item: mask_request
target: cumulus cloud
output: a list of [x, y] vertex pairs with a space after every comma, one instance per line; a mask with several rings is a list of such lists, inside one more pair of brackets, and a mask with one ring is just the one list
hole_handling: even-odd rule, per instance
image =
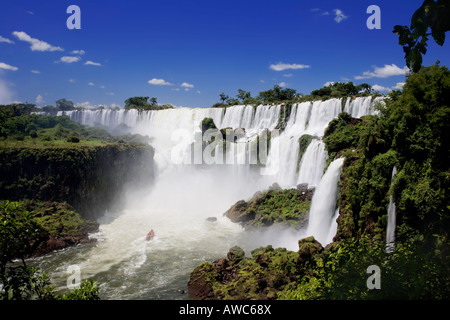
[[43, 97], [39, 94], [36, 98], [35, 101], [36, 105], [41, 105], [44, 101]]
[[188, 82], [184, 82], [181, 84], [182, 85], [180, 86], [185, 88], [185, 91], [189, 91], [189, 89], [194, 88], [194, 85], [192, 84], [186, 83]]
[[310, 68], [310, 66], [309, 65], [297, 64], [291, 64], [281, 63], [281, 62], [279, 63], [270, 65], [269, 69], [276, 71], [282, 71], [290, 69], [294, 70], [301, 69]]
[[393, 88], [395, 90], [399, 90], [403, 89], [403, 88], [406, 83], [404, 82], [400, 82], [396, 84]]
[[74, 50], [70, 53], [74, 54], [83, 55], [85, 54], [85, 51], [83, 50]]
[[376, 84], [372, 86], [372, 89], [376, 91], [383, 92], [389, 92], [395, 90], [402, 90], [405, 84], [405, 82], [400, 82], [395, 85], [396, 86], [391, 87], [387, 87]]
[[0, 69], [15, 71], [19, 70], [18, 69], [17, 67], [13, 66], [10, 65], [3, 62], [0, 62]]
[[167, 82], [163, 79], [160, 79], [154, 78], [148, 81], [148, 83], [152, 85], [156, 85], [169, 86], [174, 84]]
[[13, 102], [13, 98], [14, 94], [8, 85], [4, 80], [0, 79], [0, 104], [9, 104]]
[[342, 10], [338, 9], [334, 9], [335, 16], [334, 20], [338, 23], [339, 23], [348, 18], [348, 16], [346, 16]]
[[4, 42], [3, 43], [13, 44], [15, 42], [7, 38], [0, 36], [0, 43]]
[[32, 70], [30, 72], [35, 74], [39, 74], [42, 73], [38, 70]]
[[409, 68], [405, 66], [404, 68], [400, 68], [394, 64], [390, 65], [384, 65], [384, 67], [377, 67], [375, 66], [373, 71], [366, 71], [360, 76], [355, 76], [355, 79], [360, 80], [360, 79], [379, 78], [385, 78], [393, 76], [404, 75], [406, 75], [408, 71], [409, 73]]
[[22, 31], [14, 31], [12, 34], [18, 38], [19, 40], [27, 42], [31, 44], [30, 50], [34, 51], [64, 51], [61, 47], [53, 46], [48, 43], [38, 39], [30, 37], [28, 34]]
[[96, 85], [92, 82], [89, 82], [88, 85], [90, 86], [94, 86]]
[[393, 91], [390, 88], [386, 87], [376, 84], [372, 86], [372, 88], [373, 90], [382, 92], [387, 91]]
[[60, 58], [61, 59], [54, 62], [57, 62], [72, 63], [80, 61], [81, 58], [80, 57], [68, 56], [64, 56]]
[[286, 82], [282, 82], [277, 85], [281, 87], [286, 87], [287, 86]]
[[323, 86], [323, 87], [327, 87], [335, 84], [335, 82], [331, 81], [326, 82]]
[[77, 81], [74, 79], [69, 79], [68, 81], [72, 83], [75, 83]]
[[99, 63], [88, 60], [89, 61], [87, 61], [83, 64], [85, 65], [100, 66], [102, 66], [101, 63]]
[[192, 84], [186, 83], [188, 82], [183, 82], [181, 85], [181, 87], [190, 88], [194, 88], [194, 85]]

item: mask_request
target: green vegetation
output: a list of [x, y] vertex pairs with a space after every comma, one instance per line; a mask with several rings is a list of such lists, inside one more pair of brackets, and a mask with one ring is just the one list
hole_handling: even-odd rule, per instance
[[298, 172], [300, 168], [301, 160], [309, 145], [314, 138], [314, 136], [308, 134], [304, 134], [298, 139], [299, 147], [298, 157], [297, 168], [297, 172]]
[[308, 214], [311, 202], [312, 193], [304, 194], [300, 191], [296, 189], [288, 189], [284, 190], [278, 189], [273, 189], [262, 193], [257, 193], [248, 201], [240, 201], [235, 204], [225, 213], [232, 221], [241, 223], [248, 227], [254, 227], [269, 226], [273, 224], [284, 224], [295, 228], [299, 228], [305, 224]]
[[158, 110], [169, 109], [173, 108], [173, 106], [169, 104], [159, 105], [157, 102], [157, 98], [153, 97], [150, 100], [150, 102], [148, 102], [149, 97], [131, 97], [126, 100], [125, 101], [125, 109], [137, 109], [141, 111], [144, 110]]
[[[99, 291], [96, 282], [92, 280], [85, 280], [83, 284], [72, 292], [62, 295], [57, 295], [50, 283], [49, 276], [36, 268], [28, 267], [25, 260], [26, 255], [31, 253], [32, 246], [33, 242], [37, 241], [40, 235], [41, 227], [32, 214], [25, 210], [24, 206], [16, 202], [5, 201], [0, 203], [0, 223], [2, 227], [0, 231], [0, 299], [5, 300], [27, 300], [31, 299], [50, 300], [97, 300]], [[20, 262], [14, 262], [12, 261], [19, 258]]]
[[288, 108], [285, 113], [288, 117], [292, 104], [306, 101], [323, 100], [333, 98], [353, 97], [360, 96], [377, 95], [378, 93], [374, 92], [371, 86], [365, 83], [359, 85], [355, 85], [351, 82], [345, 83], [338, 82], [329, 84], [318, 90], [314, 90], [308, 95], [303, 95], [299, 93], [294, 89], [290, 88], [283, 88], [276, 84], [272, 89], [260, 92], [256, 97], [252, 97], [250, 92], [238, 88], [238, 93], [235, 98], [231, 98], [223, 92], [219, 95], [221, 102], [217, 103], [212, 106], [214, 108], [227, 107], [240, 104], [247, 105], [276, 104], [281, 104]]
[[[445, 33], [450, 30], [450, 5], [447, 0], [425, 0], [421, 7], [416, 10], [411, 19], [411, 23], [410, 27], [397, 25], [394, 28], [393, 32], [399, 36], [399, 45], [401, 45], [405, 54], [405, 60], [408, 67], [414, 72], [418, 72], [422, 65], [422, 55], [426, 54], [429, 37], [431, 35], [438, 45], [443, 46], [445, 39]], [[431, 33], [427, 32], [431, 28]]]
[[358, 85], [354, 85], [353, 82], [344, 83], [336, 82], [337, 83], [332, 83], [322, 88], [317, 90], [313, 90], [310, 95], [315, 98], [329, 99], [330, 98], [339, 98], [358, 95], [361, 96], [367, 96], [373, 94], [374, 92], [371, 86], [365, 83]]

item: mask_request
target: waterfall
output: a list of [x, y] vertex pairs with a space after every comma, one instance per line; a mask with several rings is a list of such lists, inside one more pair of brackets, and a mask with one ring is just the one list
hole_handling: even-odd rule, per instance
[[338, 193], [338, 184], [342, 167], [344, 162], [344, 158], [340, 158], [335, 160], [331, 163], [316, 189], [313, 197], [309, 215], [309, 221], [306, 234], [314, 236], [316, 240], [320, 242], [324, 246], [332, 241], [332, 236], [330, 240], [330, 231], [334, 223], [333, 218], [336, 213], [336, 204]]
[[302, 184], [306, 183], [311, 187], [316, 187], [319, 183], [323, 174], [323, 171], [326, 164], [327, 154], [325, 149], [325, 145], [322, 140], [317, 139], [313, 139], [306, 150], [301, 160], [297, 184]]
[[[227, 152], [234, 153], [229, 159], [237, 159], [241, 162], [251, 162], [250, 149], [249, 145], [265, 129], [273, 132], [279, 123], [281, 109], [281, 105], [260, 105], [256, 107], [249, 105], [237, 105], [224, 108], [178, 108], [161, 110], [139, 111], [134, 109], [126, 110], [81, 110], [59, 112], [58, 115], [66, 115], [76, 122], [92, 126], [100, 126], [117, 133], [137, 133], [143, 135], [148, 135], [151, 139], [151, 144], [155, 149], [155, 160], [161, 170], [171, 167], [170, 163], [172, 159], [174, 148], [180, 151], [191, 147], [195, 134], [200, 132], [200, 123], [206, 117], [212, 118], [219, 129], [228, 128], [243, 128], [245, 132], [245, 138], [241, 139], [239, 147], [232, 144]], [[338, 116], [343, 110], [349, 113], [354, 117], [359, 117], [378, 112], [372, 108], [376, 102], [382, 101], [383, 97], [377, 97], [372, 102], [372, 97], [359, 97], [354, 99], [346, 99], [344, 108], [342, 99], [331, 99], [323, 101], [305, 102], [292, 105], [290, 114], [283, 114], [283, 119], [289, 116], [284, 129], [279, 135], [272, 134], [272, 148], [268, 149], [267, 169], [268, 174], [260, 179], [261, 187], [276, 182], [284, 188], [294, 187], [301, 183], [306, 183], [311, 187], [317, 186], [322, 178], [327, 153], [321, 140], [329, 122]], [[304, 133], [317, 137], [311, 143], [304, 154], [303, 159], [299, 159], [299, 139]], [[238, 170], [249, 171], [250, 165]], [[174, 135], [177, 140], [173, 141]]]
[[[392, 195], [391, 194], [389, 198], [388, 215], [388, 220], [386, 234], [386, 252], [393, 252], [395, 248], [395, 240], [396, 218], [396, 208], [394, 200]], [[391, 180], [391, 185], [393, 179], [397, 172], [397, 168], [394, 166], [392, 171]]]

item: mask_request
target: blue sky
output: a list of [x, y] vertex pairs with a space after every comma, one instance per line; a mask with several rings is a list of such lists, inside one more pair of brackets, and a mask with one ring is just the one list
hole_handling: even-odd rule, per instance
[[[207, 107], [219, 101], [219, 94], [223, 92], [234, 97], [239, 89], [250, 91], [253, 96], [278, 84], [306, 94], [328, 82], [339, 82], [369, 83], [382, 92], [400, 86], [405, 80], [405, 66], [403, 50], [398, 44], [398, 37], [391, 32], [395, 24], [410, 25], [410, 18], [424, 0], [382, 0], [334, 1], [322, 0], [302, 1], [298, 0], [182, 1], [175, 0], [155, 1], [89, 1], [85, 0], [55, 1], [16, 0], [2, 2], [0, 6], [0, 104], [15, 101], [36, 103], [40, 106], [53, 105], [58, 98], [71, 99], [77, 106], [124, 105], [124, 100], [132, 96], [156, 97], [159, 103], [171, 103], [176, 106]], [[424, 65], [434, 64], [438, 58], [442, 65], [450, 66], [450, 40], [440, 47], [430, 38], [428, 51], [424, 58]], [[369, 16], [365, 11], [373, 3], [381, 8], [381, 30], [369, 30], [365, 24]], [[81, 30], [69, 30], [65, 24], [70, 15], [66, 13], [67, 7], [74, 4], [81, 8]]]

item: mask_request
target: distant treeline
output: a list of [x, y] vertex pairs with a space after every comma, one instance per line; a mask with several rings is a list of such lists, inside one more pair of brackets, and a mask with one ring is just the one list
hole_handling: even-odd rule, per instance
[[378, 94], [371, 86], [365, 83], [358, 85], [353, 84], [353, 82], [342, 83], [340, 82], [326, 84], [323, 88], [311, 91], [310, 95], [304, 95], [291, 88], [283, 88], [277, 84], [271, 89], [261, 92], [255, 97], [251, 97], [251, 92], [239, 89], [235, 98], [229, 96], [224, 93], [219, 94], [220, 101], [211, 107], [225, 107], [242, 104], [249, 105], [269, 104], [278, 103], [298, 103], [306, 101], [311, 101], [321, 99], [341, 98], [351, 96], [364, 96]]

